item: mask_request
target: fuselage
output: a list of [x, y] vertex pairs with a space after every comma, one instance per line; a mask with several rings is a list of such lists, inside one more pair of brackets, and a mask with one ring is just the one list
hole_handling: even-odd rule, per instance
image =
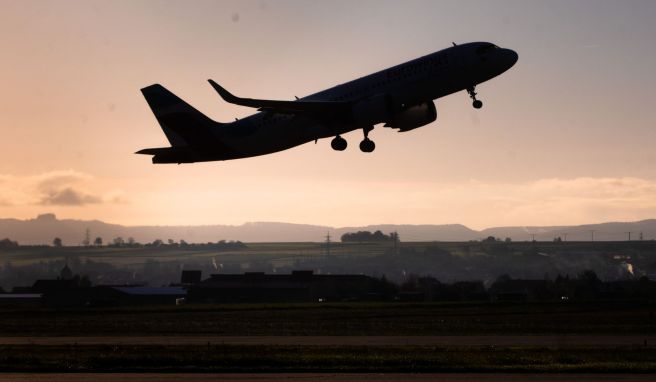
[[[443, 97], [470, 88], [499, 75], [514, 65], [518, 57], [513, 50], [499, 48], [492, 44], [483, 42], [476, 42], [454, 46], [330, 88], [299, 99], [299, 101], [318, 101], [349, 102], [355, 105], [362, 101], [382, 95], [394, 100], [394, 107], [399, 110]], [[303, 114], [278, 113], [266, 111], [226, 124], [217, 124], [211, 127], [211, 135], [217, 138], [216, 150], [207, 149], [189, 154], [188, 162], [237, 159], [268, 154], [284, 150], [319, 139], [337, 136], [364, 127], [356, 120], [351, 120], [323, 118], [319, 119]]]

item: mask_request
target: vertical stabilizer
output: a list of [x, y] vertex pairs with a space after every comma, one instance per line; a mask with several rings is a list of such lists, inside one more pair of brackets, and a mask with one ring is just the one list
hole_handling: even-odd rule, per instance
[[212, 142], [215, 138], [210, 129], [221, 124], [212, 120], [191, 106], [158, 83], [144, 88], [141, 91], [154, 114], [171, 145], [176, 146], [206, 145]]

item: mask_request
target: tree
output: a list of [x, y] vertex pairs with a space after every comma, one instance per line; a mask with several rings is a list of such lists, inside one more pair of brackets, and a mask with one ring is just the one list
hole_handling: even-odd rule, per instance
[[55, 237], [53, 240], [53, 246], [56, 247], [62, 247], [62, 239], [58, 237]]
[[600, 280], [597, 275], [593, 270], [585, 270], [578, 275], [578, 279], [590, 284], [596, 284], [600, 283]]
[[9, 238], [5, 238], [5, 239], [0, 240], [0, 248], [4, 248], [7, 249], [11, 248], [15, 248], [19, 246], [18, 242], [10, 240]]
[[120, 236], [113, 239], [113, 245], [117, 247], [122, 247], [125, 243], [124, 239]]
[[96, 237], [94, 241], [94, 245], [98, 247], [102, 246], [103, 242], [102, 238], [100, 237]]

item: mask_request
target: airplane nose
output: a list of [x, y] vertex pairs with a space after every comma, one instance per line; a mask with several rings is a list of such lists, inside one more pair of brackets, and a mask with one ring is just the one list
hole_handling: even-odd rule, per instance
[[510, 67], [514, 66], [515, 64], [518, 60], [518, 53], [510, 49], [506, 49], [506, 54], [509, 66]]

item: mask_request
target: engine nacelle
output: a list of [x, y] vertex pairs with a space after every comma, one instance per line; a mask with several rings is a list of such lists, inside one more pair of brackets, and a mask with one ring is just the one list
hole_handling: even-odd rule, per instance
[[389, 119], [385, 125], [387, 127], [398, 128], [399, 132], [403, 132], [415, 129], [426, 125], [436, 120], [437, 118], [437, 112], [433, 101], [427, 102], [412, 106], [400, 112], [395, 114]]

